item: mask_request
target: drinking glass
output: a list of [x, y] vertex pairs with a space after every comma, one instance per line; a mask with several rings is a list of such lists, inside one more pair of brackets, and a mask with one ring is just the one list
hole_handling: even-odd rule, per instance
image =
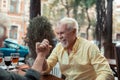
[[4, 62], [7, 67], [7, 71], [9, 71], [9, 67], [11, 64], [11, 56], [5, 56], [4, 58]]
[[0, 53], [0, 65], [3, 61], [3, 53]]
[[13, 64], [18, 66], [19, 56], [21, 54], [17, 53], [11, 53], [12, 61]]

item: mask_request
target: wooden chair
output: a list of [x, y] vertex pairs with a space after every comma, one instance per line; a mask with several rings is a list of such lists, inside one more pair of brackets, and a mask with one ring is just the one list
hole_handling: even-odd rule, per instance
[[120, 46], [116, 46], [118, 47], [115, 47], [115, 55], [117, 68], [117, 74], [118, 80], [120, 80]]

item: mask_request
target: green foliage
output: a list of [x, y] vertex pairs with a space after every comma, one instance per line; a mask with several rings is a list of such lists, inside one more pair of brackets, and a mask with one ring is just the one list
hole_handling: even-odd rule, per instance
[[58, 6], [57, 5], [59, 1], [60, 0], [55, 0], [51, 3], [50, 4], [52, 7], [54, 6]]
[[34, 18], [33, 18], [30, 22], [29, 26], [27, 30], [27, 36], [28, 42], [27, 42], [30, 49], [30, 51], [32, 55], [33, 58], [37, 57], [36, 56], [35, 48], [35, 44], [36, 42], [40, 42], [44, 39], [48, 39], [49, 40], [51, 45], [54, 46], [53, 37], [54, 39], [54, 34], [52, 29], [52, 25], [51, 24], [47, 18], [43, 16], [38, 16]]
[[[91, 20], [89, 17], [89, 14], [88, 16], [85, 16], [89, 13], [87, 13], [89, 8], [93, 7], [93, 6], [96, 2], [96, 0], [52, 0], [51, 4], [50, 2], [49, 4], [49, 8], [48, 9], [43, 9], [43, 11], [47, 10], [46, 11], [45, 13], [44, 11], [45, 16], [46, 16], [52, 21], [57, 21], [58, 20], [65, 16], [68, 16], [73, 17], [77, 20], [79, 25], [80, 25], [79, 27], [83, 26], [82, 25], [86, 25], [86, 23], [86, 19], [88, 19], [88, 18], [90, 19], [88, 20], [87, 21], [89, 21], [87, 24], [89, 24], [87, 25], [91, 24], [90, 20]], [[48, 15], [46, 15], [47, 12], [51, 13]], [[52, 23], [54, 24], [56, 22]], [[74, 13], [71, 13], [72, 12]]]
[[[93, 6], [96, 2], [96, 0], [74, 0], [73, 5], [74, 3], [73, 11], [74, 9], [73, 13], [76, 20], [78, 21], [79, 25], [83, 25], [85, 23], [84, 19], [85, 21], [85, 17], [86, 11], [87, 10]], [[78, 13], [79, 10], [81, 10], [81, 13]], [[80, 7], [82, 9], [77, 8]]]
[[80, 5], [81, 7], [85, 8], [89, 8], [93, 6], [96, 2], [96, 0], [75, 0], [76, 6]]

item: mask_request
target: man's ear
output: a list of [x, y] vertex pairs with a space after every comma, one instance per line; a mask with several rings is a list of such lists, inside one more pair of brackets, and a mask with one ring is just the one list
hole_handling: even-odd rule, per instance
[[76, 29], [73, 29], [73, 33], [76, 34]]

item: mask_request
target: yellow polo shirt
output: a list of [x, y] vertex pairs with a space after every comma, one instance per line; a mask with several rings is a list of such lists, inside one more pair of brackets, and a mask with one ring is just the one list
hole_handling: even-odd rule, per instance
[[94, 44], [93, 44], [90, 42], [82, 38], [77, 38], [77, 39], [73, 47], [73, 49], [69, 56], [67, 52], [62, 46], [61, 43], [58, 43], [47, 60], [48, 68], [45, 72], [50, 72], [50, 70], [54, 67], [57, 62], [60, 64], [60, 69], [62, 74], [66, 76], [66, 80], [114, 80], [113, 74], [111, 69], [110, 68], [108, 63], [104, 56], [102, 54], [101, 55], [99, 50], [98, 47]]

